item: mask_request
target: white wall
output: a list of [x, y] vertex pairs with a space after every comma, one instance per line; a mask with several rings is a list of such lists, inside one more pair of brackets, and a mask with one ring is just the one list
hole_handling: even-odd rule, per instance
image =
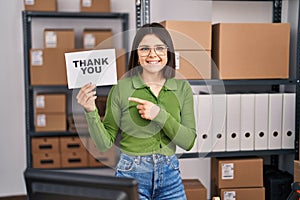
[[1, 96], [0, 111], [0, 125], [1, 129], [0, 152], [0, 196], [3, 196], [13, 194], [21, 194], [25, 192], [22, 174], [25, 167], [26, 160], [25, 155], [25, 125], [24, 108], [23, 57], [22, 32], [21, 16], [22, 1], [15, 1], [0, 1], [1, 12], [0, 23], [1, 28], [0, 35], [1, 39], [0, 58], [1, 62], [0, 85]]
[[[23, 59], [22, 26], [21, 10], [23, 10], [23, 0], [16, 0], [4, 1], [0, 1], [1, 12], [0, 21], [1, 29], [0, 36], [2, 41], [0, 51], [1, 68], [0, 79], [1, 102], [0, 105], [0, 124], [2, 135], [0, 142], [0, 197], [3, 196], [25, 194], [25, 187], [22, 173], [26, 166], [25, 131], [24, 87], [23, 70]], [[170, 19], [177, 20], [197, 20], [217, 22], [271, 22], [272, 18], [271, 2], [216, 2], [196, 0], [151, 0], [151, 21], [161, 21]], [[210, 158], [204, 159], [180, 159], [182, 178], [199, 178], [209, 190], [210, 170]], [[130, 29], [135, 29], [135, 0], [111, 0], [112, 7], [112, 11], [119, 12], [127, 12], [131, 15], [129, 25]], [[61, 11], [79, 11], [79, 0], [58, 0], [58, 9]], [[290, 14], [285, 18], [296, 20]], [[294, 13], [296, 8], [291, 8]], [[296, 21], [292, 24], [296, 27]]]

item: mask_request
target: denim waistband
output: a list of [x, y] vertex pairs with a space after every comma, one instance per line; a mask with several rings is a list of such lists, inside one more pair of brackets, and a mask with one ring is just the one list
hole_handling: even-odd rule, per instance
[[143, 156], [136, 156], [128, 155], [124, 153], [121, 153], [121, 158], [126, 158], [133, 161], [138, 164], [142, 161], [155, 162], [153, 163], [165, 162], [169, 163], [173, 158], [177, 159], [176, 155], [168, 156], [160, 154], [154, 154]]

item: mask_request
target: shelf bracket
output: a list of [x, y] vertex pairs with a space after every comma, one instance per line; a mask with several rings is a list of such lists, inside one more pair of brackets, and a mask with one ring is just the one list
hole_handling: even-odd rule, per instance
[[136, 28], [138, 29], [144, 25], [145, 24], [150, 23], [150, 1], [148, 0], [136, 0]]

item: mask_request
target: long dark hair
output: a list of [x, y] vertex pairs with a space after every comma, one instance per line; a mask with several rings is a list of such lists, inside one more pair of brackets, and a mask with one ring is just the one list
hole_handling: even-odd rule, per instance
[[173, 42], [169, 33], [165, 28], [165, 27], [158, 23], [152, 23], [150, 24], [146, 24], [141, 27], [137, 32], [133, 41], [132, 48], [129, 60], [128, 71], [129, 71], [127, 75], [128, 76], [132, 76], [137, 74], [142, 71], [142, 69], [139, 65], [138, 60], [138, 56], [137, 49], [141, 41], [144, 37], [146, 35], [153, 34], [159, 38], [168, 48], [167, 56], [168, 60], [166, 65], [163, 69], [163, 76], [166, 78], [173, 78], [175, 75], [175, 56]]

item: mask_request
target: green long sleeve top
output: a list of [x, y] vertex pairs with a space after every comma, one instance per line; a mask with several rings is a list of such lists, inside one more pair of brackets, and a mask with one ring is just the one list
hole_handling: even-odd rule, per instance
[[[113, 86], [108, 96], [105, 115], [102, 123], [97, 110], [86, 113], [87, 120], [90, 134], [99, 150], [104, 152], [114, 144], [119, 132], [121, 133], [120, 146], [121, 151], [129, 155], [149, 155], [155, 153], [161, 154], [169, 156], [175, 153], [177, 145], [186, 150], [190, 150], [193, 146], [196, 136], [193, 102], [193, 97], [192, 90], [188, 82], [184, 80], [171, 79], [167, 79], [158, 96], [157, 97], [151, 92], [150, 87], [145, 84], [140, 75], [137, 75], [132, 77], [128, 77], [118, 81], [118, 84]], [[128, 97], [134, 97], [150, 101], [160, 107], [160, 113], [152, 120], [142, 119], [136, 107], [138, 103], [128, 101]]]

